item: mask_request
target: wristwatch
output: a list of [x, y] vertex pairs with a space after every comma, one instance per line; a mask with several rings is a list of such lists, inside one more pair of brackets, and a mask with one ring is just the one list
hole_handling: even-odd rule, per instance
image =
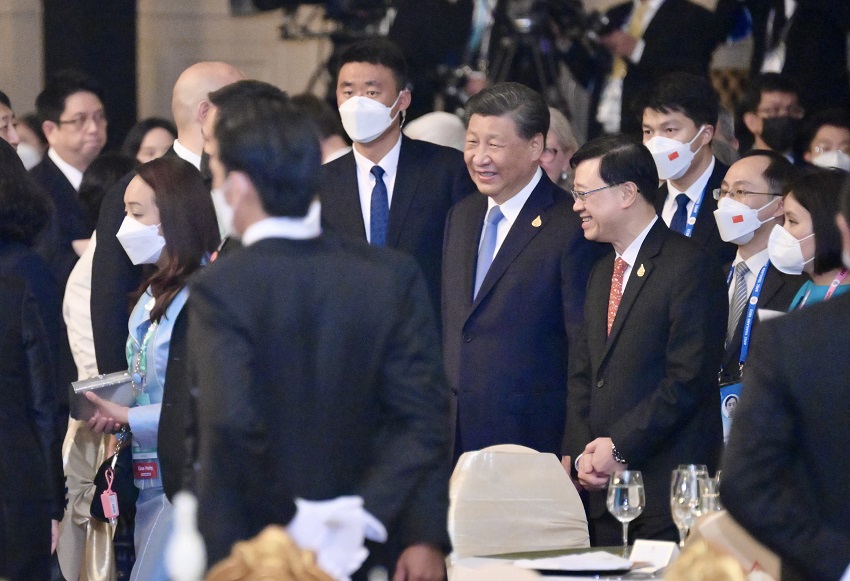
[[612, 442], [612, 447], [611, 451], [613, 459], [618, 463], [626, 465], [628, 463], [627, 462], [623, 457], [616, 449]]

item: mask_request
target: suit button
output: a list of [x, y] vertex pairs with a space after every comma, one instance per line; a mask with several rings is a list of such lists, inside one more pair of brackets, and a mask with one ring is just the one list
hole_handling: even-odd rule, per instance
[[472, 341], [472, 334], [470, 333], [463, 333], [462, 338], [464, 342], [468, 343]]
[[452, 390], [451, 390], [454, 396], [458, 395], [458, 392], [457, 388], [452, 388]]
[[597, 387], [602, 388], [604, 385], [604, 380], [600, 379], [597, 383]]

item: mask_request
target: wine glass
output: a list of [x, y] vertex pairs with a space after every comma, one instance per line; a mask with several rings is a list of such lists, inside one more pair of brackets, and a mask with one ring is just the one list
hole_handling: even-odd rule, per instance
[[700, 514], [706, 514], [711, 512], [724, 510], [719, 497], [719, 492], [720, 470], [714, 478], [710, 477], [703, 479], [703, 487], [700, 498]]
[[629, 470], [614, 473], [609, 483], [607, 498], [607, 509], [616, 519], [622, 523], [623, 535], [624, 555], [628, 546], [628, 524], [642, 513], [645, 505], [645, 493], [641, 471]]
[[684, 546], [685, 537], [693, 523], [700, 514], [701, 491], [705, 488], [704, 481], [709, 477], [705, 465], [680, 465], [672, 472], [670, 501], [672, 518], [679, 531], [680, 539], [680, 547]]

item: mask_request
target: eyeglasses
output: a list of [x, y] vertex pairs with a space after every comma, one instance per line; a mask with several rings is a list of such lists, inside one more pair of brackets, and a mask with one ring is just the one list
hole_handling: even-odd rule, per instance
[[66, 120], [60, 120], [56, 123], [59, 125], [68, 125], [78, 132], [88, 125], [89, 121], [93, 121], [98, 126], [105, 125], [107, 122], [105, 111], [101, 110], [90, 115], [86, 114], [81, 114], [70, 119]]
[[546, 163], [552, 162], [557, 155], [559, 151], [557, 148], [546, 147], [541, 154], [540, 160]]
[[783, 117], [787, 116], [792, 118], [799, 119], [803, 117], [805, 113], [804, 109], [798, 105], [793, 105], [786, 108], [775, 107], [773, 108], [761, 108], [757, 109], [757, 113], [761, 116], [767, 118]]
[[713, 196], [716, 201], [723, 197], [727, 196], [736, 201], [742, 201], [749, 195], [758, 195], [779, 196], [783, 195], [779, 193], [761, 192], [756, 192], [748, 191], [741, 189], [723, 191], [720, 187], [713, 190]]
[[589, 191], [583, 192], [575, 190], [570, 190], [569, 193], [571, 194], [575, 201], [580, 201], [584, 202], [588, 196], [594, 193], [610, 188], [616, 187], [623, 184], [621, 183], [617, 183], [615, 184], [609, 184]]
[[[834, 150], [829, 146], [815, 146], [813, 150], [815, 155], [819, 155]], [[850, 154], [850, 145], [843, 145], [834, 149], [846, 154]]]

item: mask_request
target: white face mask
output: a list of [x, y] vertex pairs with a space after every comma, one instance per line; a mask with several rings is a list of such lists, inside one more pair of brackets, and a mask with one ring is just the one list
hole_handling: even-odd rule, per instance
[[223, 239], [229, 236], [233, 236], [235, 231], [234, 226], [234, 210], [226, 201], [224, 193], [222, 188], [212, 188], [211, 195], [218, 224], [221, 238]]
[[762, 222], [758, 216], [763, 209], [776, 202], [778, 198], [775, 198], [760, 208], [754, 209], [725, 195], [718, 203], [718, 209], [714, 211], [714, 215], [722, 241], [740, 245], [747, 244], [754, 236], [756, 230], [763, 224], [775, 218], [773, 216]]
[[29, 170], [40, 162], [43, 156], [38, 150], [29, 144], [24, 142], [20, 142], [17, 147], [17, 152], [26, 169]]
[[850, 155], [847, 154], [839, 150], [833, 150], [820, 154], [812, 159], [812, 164], [825, 168], [838, 168], [846, 171], [850, 171]]
[[798, 275], [802, 274], [805, 264], [814, 260], [814, 256], [806, 261], [802, 251], [801, 242], [814, 236], [814, 233], [807, 236], [800, 240], [796, 238], [782, 226], [776, 225], [771, 232], [768, 244], [768, 250], [770, 262], [779, 270], [784, 273], [794, 275]]
[[395, 116], [391, 116], [391, 110], [398, 102], [401, 92], [393, 104], [389, 107], [373, 99], [361, 96], [354, 96], [345, 101], [339, 108], [342, 124], [347, 134], [354, 142], [363, 143], [369, 143], [384, 133], [390, 126], [398, 115], [398, 110]]
[[[705, 126], [701, 126], [692, 140], [686, 143], [660, 136], [653, 137], [644, 144], [652, 154], [661, 180], [677, 179], [685, 174], [696, 154], [691, 150], [690, 146], [701, 134]], [[701, 144], [697, 151], [703, 146]]]
[[165, 240], [159, 233], [159, 225], [145, 225], [126, 215], [116, 236], [130, 259], [134, 265], [145, 264], [153, 264], [157, 262], [165, 245]]

